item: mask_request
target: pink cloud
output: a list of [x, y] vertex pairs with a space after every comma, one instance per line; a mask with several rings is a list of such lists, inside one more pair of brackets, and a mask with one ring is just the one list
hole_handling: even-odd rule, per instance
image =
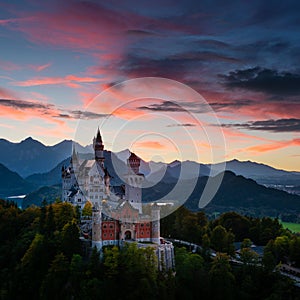
[[16, 64], [12, 62], [6, 61], [0, 61], [0, 68], [6, 71], [13, 71], [20, 70], [21, 68], [21, 66]]
[[48, 68], [53, 64], [49, 63], [45, 63], [47, 64], [39, 65], [30, 65], [29, 67], [38, 72], [40, 72]]

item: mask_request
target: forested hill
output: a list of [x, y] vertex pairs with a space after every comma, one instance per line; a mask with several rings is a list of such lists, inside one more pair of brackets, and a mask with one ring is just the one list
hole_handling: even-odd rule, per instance
[[16, 195], [25, 194], [29, 192], [34, 190], [36, 187], [35, 185], [30, 183], [25, 180], [19, 175], [17, 173], [10, 170], [2, 164], [0, 162], [0, 196], [3, 197], [7, 195]]
[[[212, 200], [205, 209], [209, 211], [229, 211], [233, 210], [238, 211], [243, 211], [257, 215], [275, 215], [284, 212], [289, 212], [300, 213], [300, 196], [287, 193], [276, 189], [268, 188], [258, 184], [253, 179], [247, 179], [241, 176], [236, 176], [232, 171], [225, 171], [221, 185], [216, 194]], [[201, 195], [208, 180], [208, 177], [199, 177], [195, 186], [189, 181], [182, 182], [182, 186], [187, 189], [191, 188], [193, 191], [184, 205], [189, 209], [193, 211], [199, 210], [199, 200]], [[166, 195], [172, 190], [176, 183], [169, 183], [161, 182], [150, 188], [143, 190], [143, 198], [146, 201], [152, 201], [155, 199], [159, 199]], [[220, 175], [218, 175], [211, 180], [212, 187], [218, 180]], [[180, 200], [181, 195], [177, 194], [178, 200]]]

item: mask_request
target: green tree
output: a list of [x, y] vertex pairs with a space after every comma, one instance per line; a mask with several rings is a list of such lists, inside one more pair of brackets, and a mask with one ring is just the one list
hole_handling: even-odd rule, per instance
[[150, 247], [146, 248], [138, 248], [135, 243], [131, 243], [126, 245], [122, 250], [120, 256], [120, 282], [122, 282], [122, 287], [123, 291], [122, 295], [123, 299], [139, 299], [142, 293], [144, 299], [153, 299], [157, 294], [157, 287], [156, 283], [157, 273], [157, 263], [154, 252], [154, 248]]
[[99, 277], [100, 275], [100, 254], [95, 245], [92, 250], [92, 251], [87, 268], [87, 271], [86, 271], [88, 278]]
[[258, 262], [259, 257], [257, 253], [252, 250], [250, 249], [252, 248], [245, 248], [245, 247], [241, 249], [240, 254], [240, 258], [244, 265], [256, 265]]
[[69, 275], [71, 287], [70, 288], [70, 293], [71, 297], [75, 297], [75, 299], [80, 299], [80, 289], [81, 281], [84, 276], [83, 275], [84, 266], [82, 257], [78, 254], [73, 254], [71, 262], [69, 267], [69, 271], [70, 277]]
[[204, 234], [202, 238], [202, 248], [203, 256], [207, 259], [209, 258], [210, 254], [210, 250], [211, 242], [209, 237], [208, 234]]
[[39, 230], [41, 234], [44, 234], [45, 232], [45, 228], [47, 212], [47, 208], [46, 207], [47, 203], [44, 199], [42, 202], [42, 205], [40, 209], [40, 213], [39, 226]]
[[239, 214], [235, 212], [228, 212], [221, 215], [218, 220], [218, 224], [223, 226], [228, 231], [232, 231], [235, 236], [236, 240], [237, 241], [241, 241], [249, 236], [249, 232], [251, 224], [251, 223], [248, 218]]
[[242, 243], [241, 245], [241, 249], [246, 248], [250, 248], [252, 246], [252, 242], [249, 238], [245, 238]]
[[211, 234], [211, 245], [214, 250], [232, 255], [234, 254], [234, 247], [233, 243], [234, 241], [234, 237], [233, 233], [229, 232], [227, 232], [225, 228], [223, 226], [219, 225], [213, 229], [213, 230]]
[[282, 261], [282, 262], [285, 261], [289, 254], [289, 240], [287, 236], [278, 236], [280, 237], [276, 237], [276, 238], [273, 245], [273, 252], [276, 258], [277, 262]]
[[41, 289], [41, 299], [66, 299], [67, 292], [66, 287], [68, 277], [69, 265], [68, 259], [64, 255], [63, 253], [58, 253], [55, 257], [52, 262], [47, 274], [42, 284]]
[[290, 257], [291, 261], [295, 264], [296, 267], [300, 267], [300, 237], [294, 236], [290, 241]]
[[106, 270], [105, 271], [106, 276], [110, 279], [115, 278], [116, 278], [119, 272], [119, 264], [120, 254], [119, 249], [115, 246], [112, 248], [106, 248], [104, 251], [104, 263], [103, 263]]
[[56, 229], [54, 217], [54, 213], [52, 205], [51, 204], [48, 206], [46, 220], [44, 227], [44, 229], [45, 235], [49, 236], [53, 236], [54, 234], [55, 229]]
[[269, 272], [272, 272], [274, 269], [276, 265], [276, 259], [272, 252], [269, 250], [265, 249], [264, 252], [262, 260], [262, 264], [263, 264], [265, 270]]
[[232, 272], [231, 267], [229, 262], [229, 258], [226, 254], [222, 253], [217, 253], [217, 254], [213, 261], [211, 268], [209, 272], [209, 277], [211, 289], [211, 298], [216, 299], [232, 299], [234, 294], [234, 286], [235, 278]]
[[41, 284], [43, 278], [46, 274], [51, 255], [52, 249], [49, 249], [49, 243], [46, 241], [44, 236], [37, 233], [30, 246], [21, 260], [21, 269], [22, 283], [20, 287], [25, 298], [27, 297], [31, 297], [34, 299], [38, 298], [39, 288]]
[[81, 252], [81, 246], [79, 238], [79, 229], [77, 225], [75, 220], [73, 220], [73, 221], [66, 224], [64, 226], [61, 233], [61, 239], [60, 237], [61, 243], [61, 249], [64, 254], [70, 259], [72, 258], [73, 254], [80, 254]]
[[177, 289], [176, 293], [179, 299], [195, 299], [199, 294], [199, 286], [203, 290], [206, 286], [201, 286], [205, 281], [204, 269], [203, 268], [204, 262], [203, 258], [199, 255], [190, 253], [184, 248], [176, 249], [176, 277]]
[[82, 216], [92, 216], [92, 206], [91, 202], [87, 201], [84, 206], [84, 207], [82, 211]]

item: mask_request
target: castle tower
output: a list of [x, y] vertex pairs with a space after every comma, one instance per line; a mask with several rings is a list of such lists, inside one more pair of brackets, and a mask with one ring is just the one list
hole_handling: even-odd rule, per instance
[[71, 158], [70, 163], [72, 166], [75, 173], [77, 173], [79, 168], [80, 163], [79, 162], [78, 155], [75, 150], [75, 148], [73, 145], [73, 149]]
[[102, 248], [102, 211], [100, 206], [96, 204], [96, 205], [93, 206], [92, 213], [92, 247], [96, 246], [96, 247], [99, 252]]
[[158, 205], [156, 204], [155, 203], [152, 207], [151, 213], [152, 219], [152, 242], [155, 243], [160, 244], [160, 209]]
[[96, 162], [100, 163], [101, 166], [104, 167], [104, 159], [105, 161], [104, 154], [104, 146], [102, 140], [102, 139], [99, 128], [98, 129], [96, 136], [93, 141], [93, 145], [95, 154], [95, 158]]
[[61, 170], [62, 184], [62, 200], [64, 203], [67, 199], [67, 195], [70, 188], [69, 183], [68, 185], [67, 174], [67, 168], [64, 166], [63, 165]]
[[[69, 191], [73, 185], [74, 183], [75, 176], [71, 165], [68, 167], [63, 166], [61, 171], [62, 179], [62, 201], [67, 201], [68, 199], [68, 195]], [[76, 180], [75, 181], [76, 183]]]
[[142, 191], [141, 187], [144, 180], [144, 175], [140, 173], [139, 172], [140, 162], [140, 158], [138, 157], [133, 153], [131, 153], [131, 154], [127, 161], [128, 171], [128, 172], [125, 176], [126, 183], [125, 186], [125, 199], [130, 202], [132, 206], [139, 210], [139, 213], [142, 213]]

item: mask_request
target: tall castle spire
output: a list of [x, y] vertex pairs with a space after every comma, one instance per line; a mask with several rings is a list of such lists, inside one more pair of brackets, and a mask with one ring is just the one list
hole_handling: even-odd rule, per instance
[[96, 136], [93, 141], [93, 145], [95, 154], [95, 160], [101, 164], [101, 166], [104, 166], [104, 159], [105, 161], [104, 154], [104, 146], [102, 140], [102, 139], [99, 128], [98, 126], [98, 130]]

